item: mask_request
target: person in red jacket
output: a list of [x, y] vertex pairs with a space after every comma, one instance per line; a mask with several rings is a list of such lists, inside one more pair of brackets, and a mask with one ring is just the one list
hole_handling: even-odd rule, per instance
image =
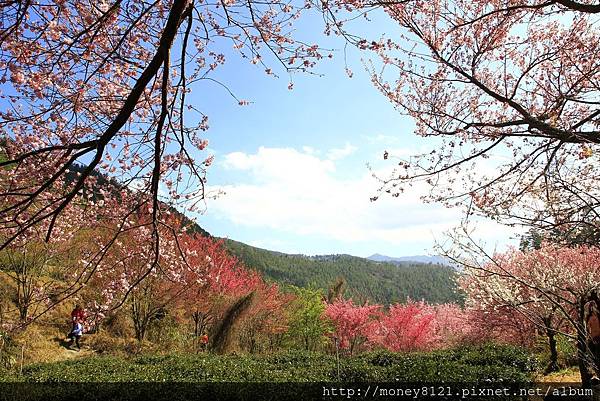
[[77, 304], [74, 309], [71, 313], [71, 321], [74, 323], [78, 321], [84, 322], [85, 318], [85, 313], [82, 307], [78, 304]]
[[[78, 332], [80, 337], [83, 330], [83, 324], [85, 320], [86, 316], [84, 311], [80, 304], [77, 304], [71, 313], [71, 319], [72, 327], [65, 341], [72, 341], [74, 337], [72, 337], [72, 332]], [[79, 340], [77, 337], [77, 343], [79, 347]]]

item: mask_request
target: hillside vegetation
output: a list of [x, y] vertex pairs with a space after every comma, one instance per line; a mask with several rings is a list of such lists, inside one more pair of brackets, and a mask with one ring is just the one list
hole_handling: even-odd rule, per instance
[[311, 287], [325, 289], [331, 286], [339, 277], [343, 277], [347, 284], [346, 297], [351, 297], [357, 301], [368, 300], [372, 302], [387, 304], [404, 301], [408, 298], [416, 300], [424, 300], [431, 303], [462, 302], [462, 296], [458, 293], [455, 282], [456, 273], [450, 266], [412, 262], [404, 262], [397, 264], [377, 262], [362, 258], [346, 255], [306, 256], [281, 253], [254, 247], [232, 240], [225, 240], [225, 244], [229, 251], [240, 259], [248, 266], [262, 273], [264, 277], [282, 284], [290, 284], [300, 287]]

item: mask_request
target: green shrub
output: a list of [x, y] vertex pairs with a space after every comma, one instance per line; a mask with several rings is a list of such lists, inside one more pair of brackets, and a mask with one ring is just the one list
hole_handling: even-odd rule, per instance
[[425, 353], [395, 353], [387, 351], [378, 351], [366, 353], [354, 358], [344, 361], [342, 380], [352, 381], [425, 382], [466, 382], [470, 383], [487, 382], [528, 382], [538, 365], [536, 360], [524, 350], [518, 347], [506, 345], [487, 344], [480, 346], [464, 346], [452, 349], [436, 351]]
[[577, 347], [574, 340], [564, 335], [560, 334], [556, 336], [557, 340], [557, 349], [559, 356], [559, 363], [561, 366], [568, 367], [577, 366], [578, 362], [577, 357]]
[[[239, 355], [187, 354], [149, 355], [128, 359], [113, 357], [96, 357], [62, 362], [31, 365], [24, 369], [24, 380], [36, 382], [160, 382], [164, 381], [191, 382], [325, 382], [338, 381], [338, 364], [334, 356], [302, 351], [291, 351], [283, 353], [261, 356]], [[536, 364], [535, 360], [521, 348], [489, 344], [477, 347], [467, 347], [424, 353], [394, 353], [386, 351], [369, 352], [355, 357], [341, 359], [339, 366], [339, 380], [345, 382], [428, 382], [433, 383], [530, 382]]]

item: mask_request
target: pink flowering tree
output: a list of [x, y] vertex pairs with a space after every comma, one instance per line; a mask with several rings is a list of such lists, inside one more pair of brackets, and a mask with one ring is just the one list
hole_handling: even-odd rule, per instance
[[407, 352], [412, 351], [419, 351], [445, 348], [457, 345], [470, 340], [472, 329], [468, 311], [455, 304], [430, 305], [422, 301], [416, 302], [409, 299], [403, 304], [399, 303], [391, 305], [371, 331], [369, 337], [370, 343], [396, 352], [401, 351]]
[[207, 283], [201, 293], [185, 292], [184, 299], [188, 296], [196, 297], [200, 302], [192, 302], [182, 307], [187, 313], [191, 312], [193, 318], [204, 317], [213, 323], [221, 318], [221, 314], [235, 301], [252, 292], [254, 295], [250, 306], [237, 321], [234, 328], [237, 332], [238, 343], [241, 348], [252, 353], [267, 346], [274, 347], [287, 328], [287, 320], [285, 314], [285, 307], [291, 302], [291, 297], [282, 293], [277, 285], [266, 283], [258, 272], [247, 267], [237, 258], [229, 254], [223, 242], [208, 238], [195, 237], [187, 244], [197, 253], [194, 260], [204, 260], [208, 265], [206, 279]]
[[[3, 17], [0, 36], [0, 251], [36, 227], [43, 229], [46, 242], [56, 235], [60, 220], [67, 219], [69, 211], [93, 199], [100, 207], [96, 211], [85, 210], [91, 219], [111, 221], [118, 230], [102, 244], [100, 254], [118, 241], [130, 217], [142, 211], [150, 216], [144, 233], [150, 264], [142, 264], [148, 271], [157, 269], [161, 260], [162, 234], [177, 229], [169, 223], [168, 213], [171, 208], [198, 210], [204, 208], [206, 172], [214, 157], [206, 153], [208, 142], [202, 135], [208, 128], [208, 118], [190, 99], [190, 92], [206, 82], [219, 83], [218, 68], [226, 62], [221, 46], [233, 47], [235, 53], [272, 75], [276, 65], [285, 72], [308, 70], [321, 56], [319, 47], [292, 37], [289, 27], [311, 4], [306, 2], [254, 1], [227, 0], [218, 2], [191, 0], [161, 0], [150, 2], [135, 0], [99, 1], [49, 0], [38, 2], [7, 1], [0, 6]], [[89, 259], [88, 273], [96, 272], [102, 256]], [[80, 281], [71, 286], [73, 293], [81, 289]], [[235, 102], [245, 106], [249, 102], [235, 97]], [[106, 185], [106, 175], [118, 186]], [[110, 197], [123, 207], [112, 207]]]
[[423, 302], [415, 302], [408, 300], [407, 304], [397, 304], [391, 305], [387, 314], [383, 315], [376, 326], [376, 330], [371, 331], [368, 337], [370, 342], [378, 345], [393, 351], [413, 351], [431, 348], [435, 340], [435, 334], [433, 330], [435, 315], [433, 308], [427, 305]]
[[430, 329], [434, 340], [431, 345], [431, 348], [444, 348], [457, 345], [467, 341], [473, 329], [469, 311], [458, 305], [452, 303], [433, 305], [428, 307], [433, 317]]
[[334, 329], [333, 336], [338, 345], [343, 350], [347, 350], [351, 356], [361, 346], [366, 343], [373, 330], [377, 328], [378, 322], [382, 314], [382, 305], [370, 305], [366, 304], [362, 306], [355, 305], [351, 299], [347, 300], [339, 299], [331, 303], [326, 305], [325, 316], [333, 323]]
[[[600, 52], [599, 4], [590, 1], [562, 0], [468, 1], [410, 0], [390, 2], [369, 2], [349, 0], [336, 0], [326, 4], [329, 28], [359, 48], [372, 54], [372, 63], [368, 64], [375, 85], [399, 111], [413, 119], [416, 134], [431, 141], [431, 149], [407, 158], [385, 151], [384, 156], [393, 171], [382, 179], [381, 194], [390, 193], [397, 196], [410, 184], [421, 182], [432, 188], [427, 199], [453, 206], [462, 205], [466, 210], [544, 228], [565, 227], [587, 227], [597, 230], [598, 214], [598, 170], [594, 168], [599, 156], [598, 146], [600, 129], [599, 92], [600, 72], [596, 55]], [[371, 37], [352, 35], [352, 20], [380, 8], [398, 29], [395, 33], [377, 32]]]
[[232, 328], [236, 330], [240, 347], [250, 352], [255, 352], [267, 343], [274, 346], [277, 340], [287, 328], [285, 313], [285, 307], [291, 300], [290, 296], [283, 294], [277, 285], [266, 283], [256, 271], [248, 269], [241, 261], [228, 253], [223, 241], [188, 233], [182, 239], [182, 246], [192, 269], [185, 269], [176, 297], [173, 303], [173, 308], [182, 312], [184, 317], [193, 324], [195, 339], [209, 333], [222, 317], [223, 313], [237, 300], [250, 293], [254, 293], [251, 305], [235, 323]]
[[519, 315], [547, 337], [552, 359], [549, 369], [556, 368], [556, 334], [563, 334], [577, 343], [582, 380], [587, 384], [592, 375], [599, 372], [600, 360], [588, 343], [589, 339], [585, 322], [584, 305], [589, 301], [591, 292], [596, 290], [600, 281], [600, 247], [581, 246], [569, 248], [545, 243], [539, 249], [526, 251], [511, 250], [505, 253], [495, 255], [485, 263], [465, 263], [461, 286], [467, 295], [467, 307], [486, 312], [491, 319], [497, 311], [500, 316], [511, 313]]
[[466, 343], [482, 343], [491, 341], [501, 343], [513, 344], [525, 347], [533, 347], [538, 339], [539, 327], [527, 318], [510, 307], [502, 306], [487, 309], [474, 305], [470, 304], [464, 311], [464, 323], [466, 327], [462, 341]]
[[[55, 235], [48, 241], [44, 240], [45, 229], [44, 225], [36, 227], [15, 237], [13, 241], [0, 252], [0, 270], [14, 285], [15, 290], [14, 299], [19, 318], [19, 323], [13, 322], [13, 328], [21, 328], [46, 310], [54, 304], [53, 299], [69, 289], [64, 280], [69, 278], [73, 271], [77, 269], [80, 252], [86, 246], [84, 238], [88, 229], [82, 208], [74, 208], [65, 212], [67, 219], [57, 222], [55, 229]], [[70, 225], [73, 220], [79, 221], [79, 226], [74, 228]], [[13, 315], [9, 307], [6, 311], [8, 316]]]
[[230, 300], [238, 298], [257, 288], [261, 280], [260, 276], [255, 272], [247, 270], [239, 260], [229, 254], [221, 241], [195, 234], [184, 236], [183, 245], [190, 265], [205, 272], [204, 276], [198, 277], [195, 272], [188, 271], [188, 282], [202, 278], [201, 282], [180, 294], [176, 302], [176, 307], [183, 311], [184, 317], [192, 322], [194, 335], [198, 338], [208, 332]]
[[[174, 304], [185, 292], [197, 290], [206, 284], [207, 264], [189, 264], [187, 259], [182, 256], [185, 252], [185, 242], [167, 228], [162, 231], [159, 251], [160, 256], [155, 269], [151, 268], [152, 260], [152, 249], [156, 244], [146, 240], [152, 227], [146, 222], [151, 218], [148, 214], [141, 214], [130, 220], [123, 234], [116, 239], [110, 248], [110, 252], [103, 255], [96, 265], [96, 271], [90, 277], [90, 283], [95, 292], [88, 301], [89, 315], [94, 317], [97, 324], [111, 312], [122, 306], [126, 302], [129, 307], [137, 339], [141, 342], [145, 338], [149, 324], [167, 313], [168, 307]], [[88, 260], [81, 260], [80, 271], [73, 274], [87, 274]], [[169, 223], [176, 227], [179, 223], [174, 220]], [[110, 236], [113, 233], [109, 230], [106, 234]]]

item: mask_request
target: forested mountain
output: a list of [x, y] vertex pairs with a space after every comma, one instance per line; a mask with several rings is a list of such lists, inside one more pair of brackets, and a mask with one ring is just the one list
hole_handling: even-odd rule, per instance
[[462, 297], [457, 293], [455, 281], [456, 273], [450, 266], [412, 262], [397, 262], [396, 264], [376, 262], [363, 258], [346, 255], [328, 255], [310, 256], [285, 254], [254, 247], [232, 240], [224, 240], [228, 249], [248, 266], [261, 272], [267, 278], [283, 284], [291, 284], [301, 287], [310, 286], [326, 290], [341, 276], [347, 283], [346, 297], [351, 297], [357, 301], [367, 300], [386, 304], [405, 301], [409, 297], [415, 300], [424, 300], [431, 303], [460, 302]]

